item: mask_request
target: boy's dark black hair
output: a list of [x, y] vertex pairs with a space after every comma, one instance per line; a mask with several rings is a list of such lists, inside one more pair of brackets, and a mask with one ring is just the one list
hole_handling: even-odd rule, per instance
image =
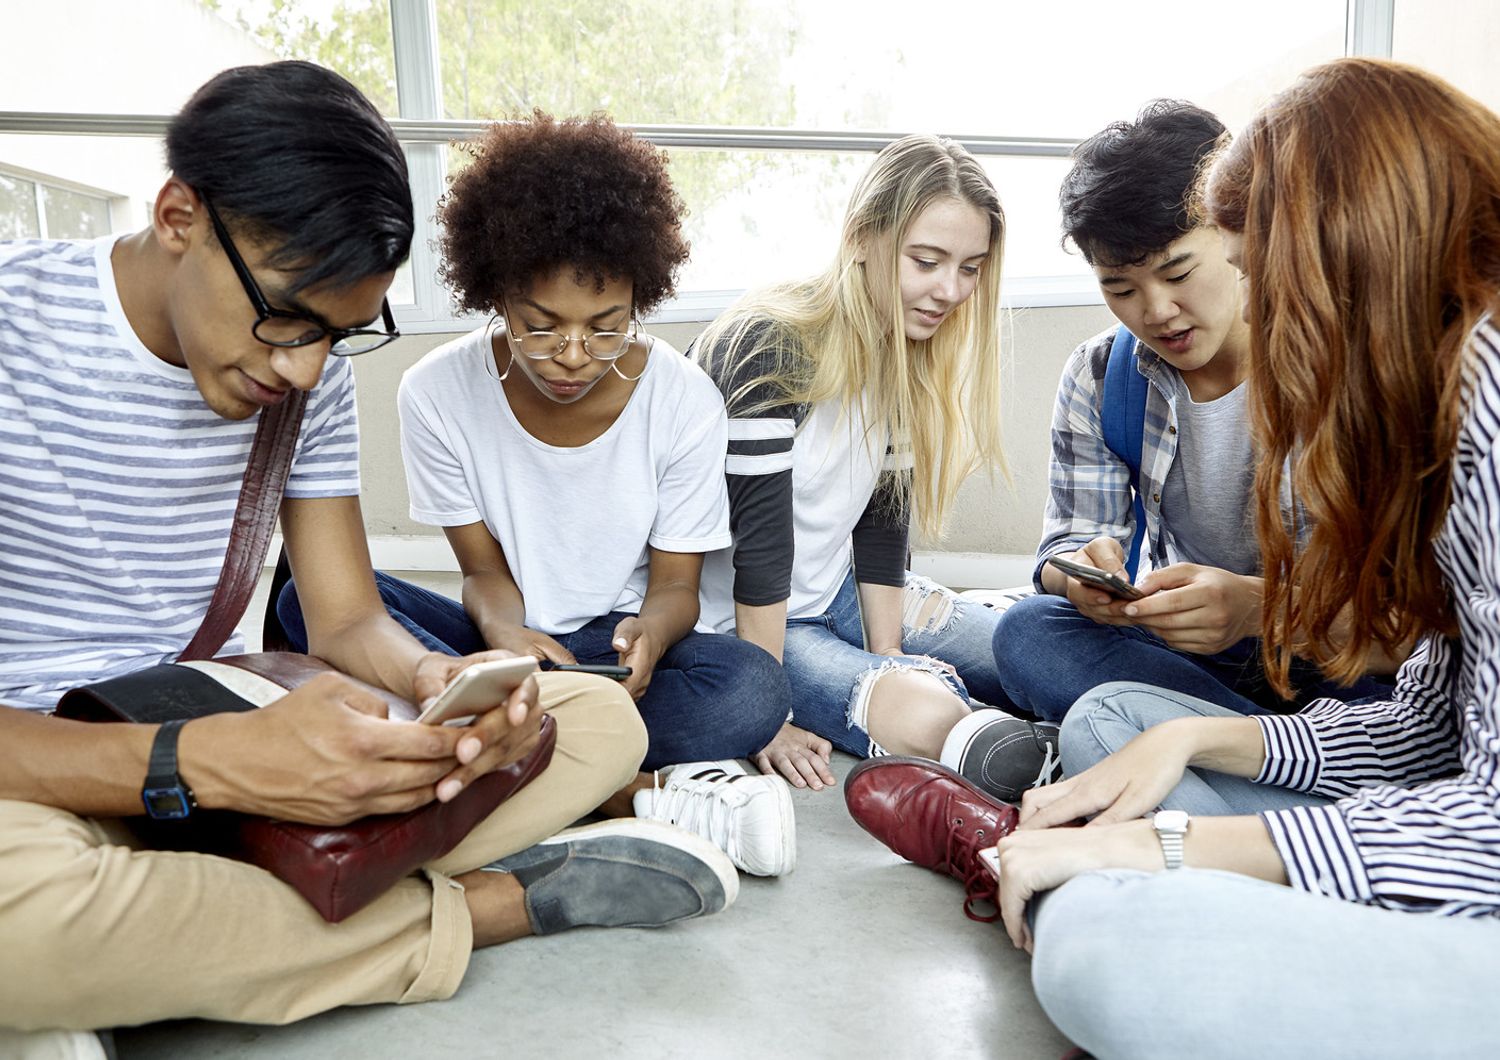
[[1073, 153], [1074, 163], [1062, 183], [1059, 195], [1065, 246], [1071, 240], [1090, 265], [1123, 266], [1141, 264], [1197, 225], [1190, 204], [1201, 164], [1226, 132], [1225, 127], [1212, 113], [1183, 101], [1160, 99], [1145, 105], [1134, 122], [1115, 122], [1079, 145]]
[[212, 202], [231, 229], [274, 248], [267, 264], [298, 273], [289, 294], [326, 283], [339, 288], [397, 268], [408, 256], [414, 225], [405, 156], [390, 127], [358, 89], [340, 75], [309, 62], [287, 61], [227, 69], [201, 87], [172, 121], [166, 136], [167, 164], [174, 174]]

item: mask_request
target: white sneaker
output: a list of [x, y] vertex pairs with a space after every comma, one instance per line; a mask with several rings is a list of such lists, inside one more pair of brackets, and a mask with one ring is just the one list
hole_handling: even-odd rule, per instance
[[718, 845], [741, 871], [758, 876], [778, 876], [790, 873], [795, 865], [795, 822], [789, 786], [781, 777], [748, 773], [735, 761], [685, 763], [671, 768], [664, 779], [657, 773], [657, 786], [637, 792], [632, 799], [636, 817], [665, 822], [688, 829]]

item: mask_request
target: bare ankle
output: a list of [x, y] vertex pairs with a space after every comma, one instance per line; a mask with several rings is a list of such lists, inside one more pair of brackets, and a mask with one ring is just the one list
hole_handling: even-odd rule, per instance
[[531, 934], [532, 930], [525, 908], [524, 889], [510, 873], [476, 870], [454, 878], [463, 886], [472, 926], [474, 949], [502, 943]]
[[603, 816], [613, 818], [625, 818], [635, 816], [633, 798], [636, 792], [651, 788], [654, 783], [654, 774], [649, 772], [640, 772], [632, 781], [601, 804], [598, 811]]

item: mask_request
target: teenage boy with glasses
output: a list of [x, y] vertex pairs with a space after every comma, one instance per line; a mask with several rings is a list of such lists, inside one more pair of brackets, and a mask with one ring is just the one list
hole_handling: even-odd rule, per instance
[[306, 62], [229, 69], [204, 86], [173, 121], [166, 138], [170, 176], [153, 203], [149, 228], [115, 240], [0, 244], [0, 801], [0, 1027], [85, 1029], [189, 1016], [278, 1024], [338, 1005], [448, 997], [459, 985], [471, 948], [586, 923], [657, 924], [722, 908], [735, 897], [734, 869], [718, 849], [676, 828], [628, 821], [548, 839], [635, 776], [646, 734], [628, 696], [599, 677], [551, 674], [528, 682], [466, 730], [394, 722], [349, 680], [330, 674], [257, 711], [199, 718], [178, 729], [176, 774], [201, 809], [232, 809], [310, 823], [333, 823], [450, 800], [473, 779], [530, 750], [545, 709], [558, 723], [552, 765], [445, 857], [339, 924], [326, 924], [294, 890], [258, 868], [219, 857], [138, 850], [116, 818], [142, 813], [142, 787], [158, 726], [86, 726], [45, 716], [66, 689], [175, 659], [201, 623], [220, 572], [257, 413], [301, 390], [309, 395], [281, 515], [287, 552], [299, 578], [312, 651], [346, 673], [421, 702], [474, 660], [428, 653], [385, 613], [375, 590], [358, 502], [357, 433], [350, 363], [327, 355], [373, 349], [397, 336], [385, 295], [414, 227], [403, 155], [387, 124], [348, 81]]

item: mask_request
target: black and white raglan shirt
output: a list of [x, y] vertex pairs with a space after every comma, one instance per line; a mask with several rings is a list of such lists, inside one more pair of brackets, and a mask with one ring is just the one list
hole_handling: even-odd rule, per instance
[[1391, 909], [1469, 917], [1500, 915], [1500, 445], [1500, 331], [1487, 317], [1471, 335], [1463, 387], [1465, 415], [1452, 461], [1449, 511], [1432, 547], [1451, 592], [1459, 630], [1458, 638], [1429, 636], [1402, 668], [1391, 701], [1355, 704], [1319, 699], [1294, 716], [1257, 716], [1265, 738], [1266, 761], [1257, 781], [1336, 798], [1335, 804], [1262, 813], [1294, 887]]
[[706, 556], [702, 579], [702, 619], [717, 632], [735, 632], [734, 605], [760, 606], [786, 602], [788, 619], [815, 617], [825, 612], [853, 568], [860, 583], [901, 586], [905, 579], [908, 519], [893, 498], [894, 475], [909, 472], [911, 453], [892, 450], [888, 429], [868, 427], [865, 407], [851, 408], [833, 400], [810, 404], [787, 404], [774, 385], [765, 382], [740, 395], [742, 385], [770, 373], [777, 364], [777, 343], [791, 342], [768, 321], [753, 325], [744, 341], [756, 353], [735, 367], [721, 349], [699, 357], [725, 397], [729, 416], [729, 442], [725, 467], [730, 506], [731, 548]]

